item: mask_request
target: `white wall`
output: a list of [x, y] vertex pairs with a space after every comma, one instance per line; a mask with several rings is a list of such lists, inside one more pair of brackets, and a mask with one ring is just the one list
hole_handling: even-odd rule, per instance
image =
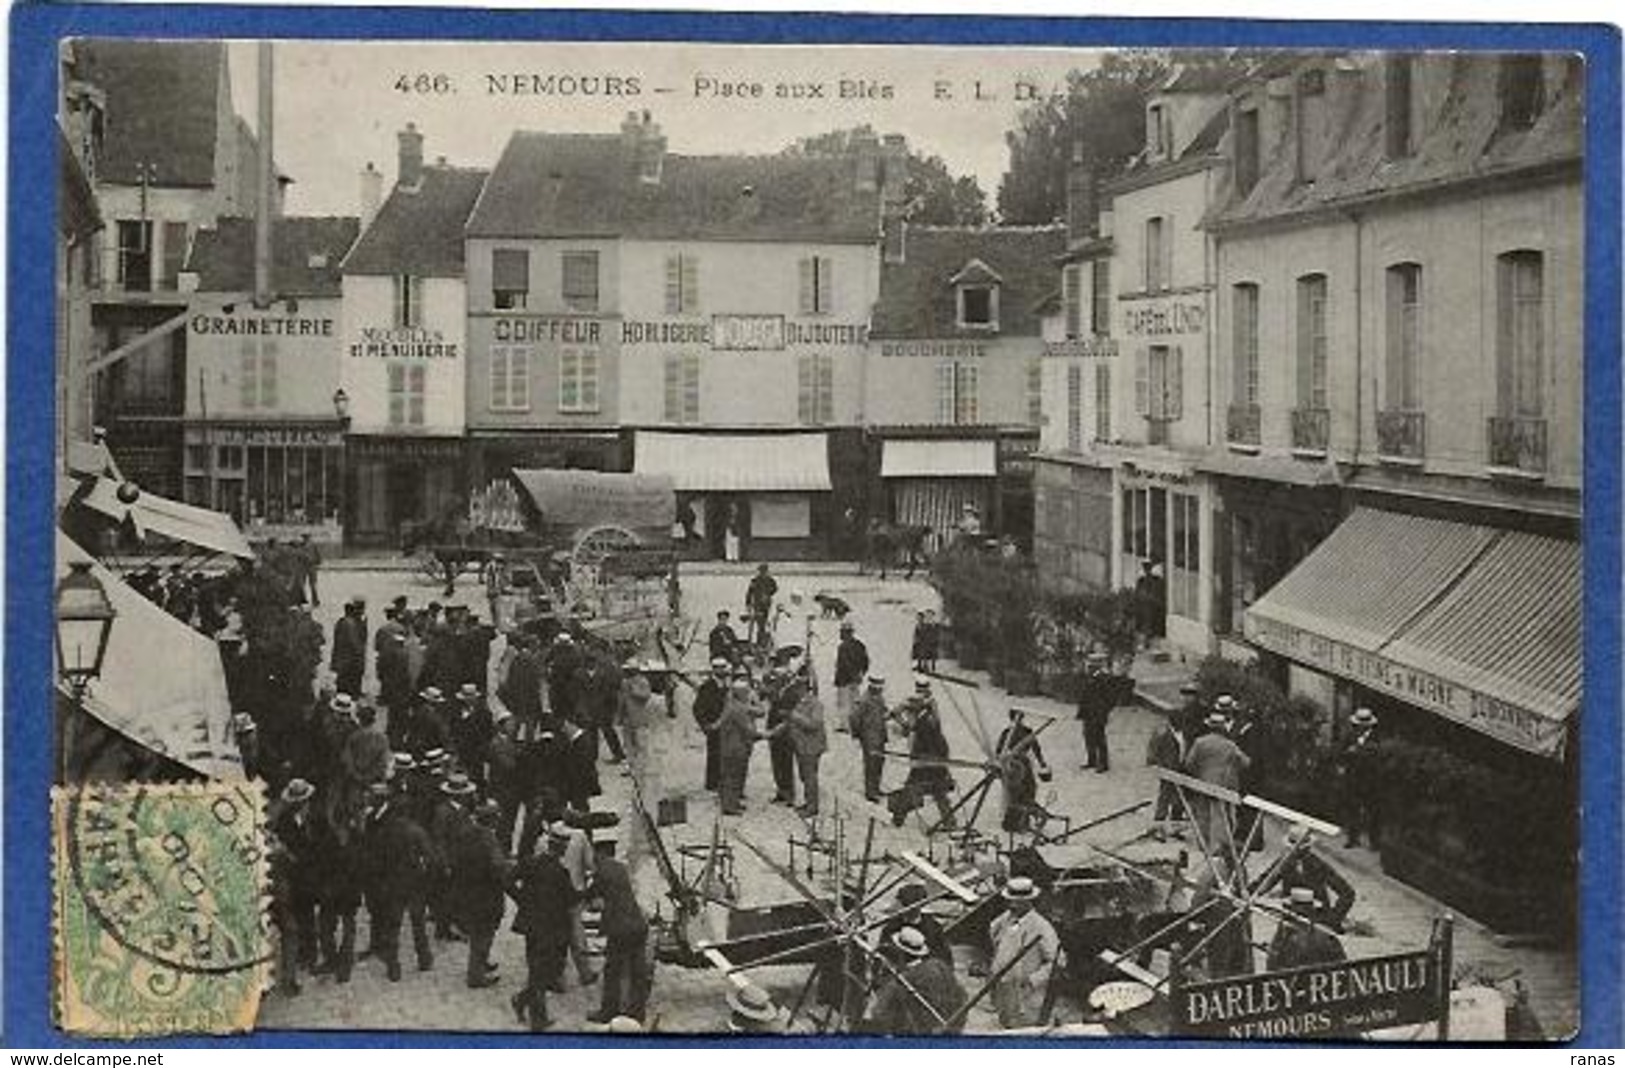
[[424, 427], [391, 428], [389, 422], [388, 366], [392, 359], [367, 353], [368, 331], [381, 331], [371, 341], [412, 340], [407, 333], [393, 330], [393, 282], [388, 276], [346, 275], [343, 280], [343, 336], [340, 383], [350, 398], [351, 430], [356, 433], [420, 433], [446, 435], [461, 434], [465, 424], [465, 365], [467, 360], [465, 286], [462, 279], [425, 278], [423, 328], [417, 339], [445, 346], [449, 355], [407, 358], [427, 367]]

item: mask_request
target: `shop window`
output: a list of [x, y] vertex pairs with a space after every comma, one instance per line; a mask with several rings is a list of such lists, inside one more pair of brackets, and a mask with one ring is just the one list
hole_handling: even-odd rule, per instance
[[1081, 336], [1082, 328], [1082, 309], [1081, 276], [1082, 266], [1078, 264], [1070, 264], [1063, 269], [1063, 300], [1065, 336], [1069, 339], [1075, 339]]
[[698, 272], [699, 266], [698, 258], [690, 254], [672, 254], [665, 258], [665, 310], [668, 315], [696, 314], [700, 309]]
[[1040, 357], [1029, 358], [1026, 371], [1026, 396], [1027, 424], [1036, 427], [1041, 426], [1043, 414], [1043, 365]]
[[1200, 498], [1196, 495], [1174, 492], [1169, 495], [1171, 528], [1170, 561], [1167, 584], [1168, 612], [1196, 621], [1200, 617], [1201, 562], [1200, 539]]
[[1233, 404], [1255, 407], [1259, 401], [1259, 286], [1251, 283], [1241, 283], [1232, 287], [1232, 322]]
[[274, 339], [243, 339], [240, 348], [240, 407], [244, 410], [272, 410], [278, 406], [277, 343]]
[[527, 308], [530, 286], [530, 259], [529, 250], [499, 248], [492, 250], [492, 306], [498, 310], [521, 310]]
[[937, 366], [937, 385], [938, 389], [937, 422], [948, 425], [968, 425], [977, 423], [979, 417], [978, 402], [979, 368], [974, 364], [945, 361]]
[[664, 420], [669, 423], [697, 423], [700, 418], [700, 359], [697, 354], [689, 353], [666, 354], [664, 361]]
[[984, 285], [962, 285], [957, 288], [958, 327], [968, 329], [997, 330], [999, 325], [999, 291], [997, 287]]
[[152, 287], [152, 261], [153, 223], [149, 220], [118, 220], [117, 225], [117, 266], [119, 287], [133, 291], [149, 291]]
[[559, 378], [558, 411], [566, 413], [596, 413], [599, 409], [599, 356], [595, 348], [567, 347], [559, 351]]
[[833, 380], [834, 362], [832, 357], [826, 354], [804, 354], [797, 358], [798, 422], [807, 425], [824, 425], [834, 420], [833, 400]]
[[1233, 148], [1234, 155], [1233, 170], [1237, 194], [1244, 198], [1250, 195], [1259, 180], [1262, 161], [1259, 112], [1256, 106], [1239, 110], [1236, 115]]
[[1543, 257], [1539, 251], [1520, 250], [1503, 254], [1497, 258], [1498, 311], [1497, 318], [1497, 414], [1504, 417], [1538, 418], [1544, 414], [1544, 310]]
[[600, 272], [598, 251], [567, 251], [562, 254], [562, 299], [565, 307], [572, 311], [585, 312], [598, 311], [600, 303]]
[[1082, 399], [1083, 387], [1083, 367], [1076, 363], [1067, 366], [1066, 379], [1067, 448], [1071, 452], [1081, 452], [1083, 445], [1083, 403]]
[[530, 407], [530, 367], [532, 350], [525, 346], [498, 346], [491, 347], [489, 408], [493, 411], [528, 411]]
[[425, 421], [426, 366], [420, 362], [395, 361], [389, 364], [387, 372], [389, 422], [391, 426], [423, 426]]
[[1422, 266], [1413, 263], [1391, 265], [1386, 272], [1386, 312], [1385, 409], [1391, 411], [1419, 411], [1422, 407], [1420, 374], [1422, 318]]
[[393, 277], [393, 325], [398, 328], [416, 328], [422, 326], [423, 320], [424, 281], [422, 277], [402, 274]]
[[170, 222], [163, 223], [162, 235], [163, 247], [162, 269], [158, 288], [174, 291], [178, 288], [179, 276], [183, 269], [187, 253], [188, 229], [185, 222]]
[[799, 279], [799, 310], [801, 315], [829, 315], [834, 309], [833, 259], [822, 256], [808, 256], [800, 259], [798, 267]]
[[1110, 309], [1111, 298], [1110, 261], [1104, 258], [1095, 260], [1092, 265], [1092, 287], [1090, 317], [1091, 333], [1098, 337], [1104, 337], [1110, 334]]
[[1300, 409], [1322, 410], [1328, 408], [1327, 371], [1328, 339], [1327, 334], [1327, 277], [1323, 274], [1311, 274], [1298, 278], [1297, 285], [1297, 385], [1298, 405]]
[[1112, 441], [1112, 413], [1113, 407], [1112, 396], [1111, 365], [1103, 361], [1096, 364], [1095, 371], [1095, 441], [1104, 443]]

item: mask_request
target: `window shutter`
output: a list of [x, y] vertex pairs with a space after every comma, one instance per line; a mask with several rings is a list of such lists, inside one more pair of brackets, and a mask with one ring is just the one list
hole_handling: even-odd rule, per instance
[[1172, 216], [1163, 216], [1160, 226], [1162, 245], [1160, 261], [1162, 289], [1172, 288], [1174, 284], [1174, 221]]
[[817, 305], [816, 310], [823, 314], [834, 313], [835, 291], [833, 283], [833, 259], [829, 257], [818, 257], [817, 262], [816, 279], [817, 291], [816, 295]]
[[813, 258], [805, 257], [799, 260], [799, 312], [803, 315], [812, 314], [815, 310], [815, 264]]
[[1398, 410], [1404, 407], [1405, 394], [1404, 377], [1404, 285], [1403, 268], [1391, 266], [1386, 273], [1386, 347], [1384, 363], [1385, 385], [1384, 397], [1386, 410]]
[[258, 393], [258, 346], [253, 340], [243, 340], [240, 346], [240, 360], [239, 364], [240, 390], [239, 406], [244, 409], [252, 409], [257, 407]]
[[277, 343], [273, 340], [261, 341], [260, 356], [259, 406], [264, 408], [273, 409], [278, 406], [277, 385]]
[[420, 363], [414, 363], [407, 368], [408, 424], [421, 427], [425, 422], [426, 367]]
[[833, 379], [834, 363], [833, 358], [827, 355], [818, 356], [819, 413], [821, 422], [833, 422]]
[[588, 411], [597, 411], [599, 404], [598, 355], [596, 349], [587, 349], [582, 351], [579, 358], [582, 378], [581, 391], [581, 407]]
[[812, 415], [814, 378], [809, 356], [803, 355], [797, 360], [797, 379], [798, 421], [805, 424], [813, 421]]
[[1166, 410], [1164, 414], [1166, 418], [1177, 421], [1183, 418], [1183, 356], [1182, 347], [1174, 346], [1168, 350], [1169, 365], [1166, 370]]
[[1313, 406], [1313, 335], [1312, 312], [1314, 278], [1306, 277], [1299, 280], [1297, 286], [1296, 331], [1296, 357], [1297, 403], [1299, 408], [1306, 409]]
[[1066, 338], [1073, 339], [1080, 336], [1082, 327], [1081, 304], [1081, 266], [1074, 264], [1066, 266], [1063, 270], [1063, 296]]
[[423, 319], [423, 305], [424, 279], [419, 276], [411, 276], [409, 280], [410, 290], [409, 326], [418, 327], [422, 325]]
[[560, 349], [559, 362], [559, 377], [558, 406], [561, 411], [575, 409], [579, 402], [579, 371], [576, 349]]
[[674, 255], [666, 257], [665, 266], [665, 310], [668, 315], [676, 315], [682, 313], [682, 266], [681, 257]]
[[405, 420], [405, 366], [399, 363], [393, 363], [388, 366], [387, 378], [389, 402], [389, 424], [394, 425], [402, 425]]
[[1095, 366], [1095, 439], [1103, 442], [1112, 440], [1112, 407], [1111, 364], [1101, 360]]
[[1098, 259], [1093, 263], [1092, 278], [1093, 288], [1091, 314], [1091, 332], [1098, 336], [1108, 336], [1111, 328], [1110, 304], [1111, 300], [1110, 259]]
[[392, 313], [391, 322], [398, 326], [405, 326], [405, 306], [407, 277], [403, 275], [398, 275], [393, 278], [392, 293]]
[[978, 388], [979, 368], [975, 363], [958, 364], [955, 388], [955, 423], [963, 425], [975, 424], [979, 421], [978, 398]]
[[515, 408], [526, 409], [530, 408], [530, 378], [529, 363], [532, 350], [527, 347], [521, 348], [517, 347], [509, 349], [508, 358], [509, 381], [508, 386], [509, 403]]
[[698, 423], [700, 416], [700, 358], [696, 355], [690, 354], [684, 357], [683, 411], [686, 421]]
[[1083, 367], [1077, 363], [1073, 363], [1067, 367], [1066, 389], [1067, 439], [1067, 448], [1072, 452], [1082, 451], [1082, 411]]
[[936, 370], [937, 384], [937, 423], [950, 424], [954, 423], [955, 402], [956, 366], [951, 362], [938, 363]]
[[[493, 249], [492, 254], [492, 289], [524, 292], [529, 290], [529, 253], [523, 249]], [[567, 254], [565, 259], [567, 266], [570, 258]]]
[[1151, 414], [1150, 405], [1149, 354], [1146, 349], [1136, 349], [1135, 358], [1135, 409], [1138, 416], [1147, 417]]
[[691, 255], [679, 256], [681, 267], [681, 310], [685, 313], [697, 312], [699, 308], [698, 259]]
[[492, 347], [489, 369], [489, 409], [498, 410], [509, 407], [508, 381], [509, 369], [509, 350], [499, 347]]

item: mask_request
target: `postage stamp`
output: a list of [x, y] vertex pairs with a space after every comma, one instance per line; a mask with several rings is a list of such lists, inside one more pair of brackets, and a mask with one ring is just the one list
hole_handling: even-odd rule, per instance
[[68, 1033], [109, 1037], [185, 1033], [230, 1033], [253, 1028], [273, 946], [267, 914], [264, 798], [257, 783], [221, 781], [204, 784], [90, 784], [53, 791], [55, 946], [54, 1007], [58, 1023]]

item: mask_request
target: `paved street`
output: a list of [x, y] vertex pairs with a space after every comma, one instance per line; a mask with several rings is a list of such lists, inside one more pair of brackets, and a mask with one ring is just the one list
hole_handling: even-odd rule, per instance
[[[277, 1028], [519, 1030], [507, 1000], [523, 981], [522, 941], [504, 929], [494, 950], [503, 981], [488, 990], [468, 990], [461, 981], [466, 947], [441, 942], [433, 972], [408, 971], [400, 984], [388, 984], [377, 961], [362, 961], [349, 985], [307, 978], [300, 996], [269, 995], [262, 1007], [259, 1026]], [[1109, 727], [1114, 766], [1109, 774], [1081, 773], [1082, 743], [1070, 709], [1040, 697], [1020, 701], [1035, 713], [1062, 717], [1043, 736], [1044, 750], [1057, 775], [1039, 794], [1046, 807], [1081, 821], [1155, 795], [1155, 778], [1144, 763], [1145, 745], [1159, 713], [1139, 708], [1117, 711]], [[914, 611], [936, 602], [925, 582], [885, 581], [834, 570], [798, 572], [785, 568], [779, 575], [781, 591], [832, 592], [851, 603], [852, 617], [895, 701], [911, 688], [909, 644]], [[1360, 892], [1345, 943], [1351, 958], [1423, 946], [1436, 905], [1384, 875], [1373, 853], [1326, 849]], [[1563, 1034], [1578, 1021], [1576, 966], [1572, 953], [1498, 945], [1475, 925], [1464, 921], [1458, 927], [1457, 960], [1497, 971], [1519, 969], [1548, 1035]], [[715, 798], [699, 789], [703, 765], [703, 740], [689, 713], [690, 692], [681, 692], [677, 717], [661, 722], [654, 731], [652, 776], [662, 796], [681, 794], [688, 799], [688, 823], [666, 831], [667, 848], [708, 843], [716, 812]], [[650, 1006], [662, 1030], [716, 1030], [725, 1020], [726, 979], [714, 971], [690, 971], [659, 966]], [[409, 571], [337, 566], [323, 571], [320, 619], [328, 632], [343, 600], [356, 592], [368, 597], [370, 622], [376, 627], [383, 603], [404, 591], [416, 605], [438, 597], [439, 589]], [[766, 749], [759, 746], [751, 765], [746, 816], [724, 820], [727, 835], [744, 835], [783, 863], [791, 836], [805, 837], [807, 827], [786, 808], [767, 804], [771, 789]], [[740, 611], [748, 570], [716, 567], [684, 577], [684, 609], [703, 626], [685, 666], [703, 671], [705, 629], [720, 606]], [[970, 722], [978, 706], [990, 738], [1003, 727], [1008, 700], [984, 684], [981, 689], [955, 688], [966, 716], [955, 715], [946, 685], [937, 687], [946, 733], [955, 756], [977, 758], [982, 750]], [[822, 778], [851, 818], [844, 830], [859, 853], [865, 829], [858, 750], [849, 736], [832, 732]], [[797, 895], [736, 841], [733, 853], [743, 904], [756, 905], [794, 900]], [[597, 988], [575, 989], [554, 998], [552, 1012], [562, 1030], [595, 1030], [584, 1018], [596, 1008]], [[816, 620], [813, 644], [832, 729], [835, 723], [831, 678], [837, 622]], [[1080, 835], [1090, 843], [1112, 848], [1140, 836], [1150, 822], [1147, 809]], [[875, 854], [929, 848], [917, 818], [899, 830], [881, 821], [875, 829]], [[808, 971], [791, 965], [752, 973], [783, 1005], [793, 1001]], [[645, 863], [636, 873], [645, 908], [671, 912], [653, 863]], [[628, 780], [606, 765], [599, 807], [627, 810]], [[1154, 690], [1195, 665], [1145, 665], [1148, 687]], [[474, 579], [465, 577], [454, 600], [489, 615]], [[999, 815], [996, 792], [977, 824], [996, 836]], [[993, 1016], [983, 1007], [973, 1013], [967, 1030], [994, 1030]], [[890, 761], [885, 775], [888, 790], [906, 775], [904, 761]], [[1085, 859], [1091, 850], [1081, 843], [1056, 859]], [[975, 782], [974, 771], [955, 771], [961, 789]], [[819, 831], [834, 835], [829, 802]], [[1059, 1016], [1076, 1019], [1076, 1007], [1063, 1002]], [[1261, 941], [1270, 934], [1268, 921], [1254, 927]], [[1160, 847], [1140, 842], [1141, 856]], [[826, 875], [815, 866], [812, 883]], [[932, 855], [947, 861], [940, 844]]]

